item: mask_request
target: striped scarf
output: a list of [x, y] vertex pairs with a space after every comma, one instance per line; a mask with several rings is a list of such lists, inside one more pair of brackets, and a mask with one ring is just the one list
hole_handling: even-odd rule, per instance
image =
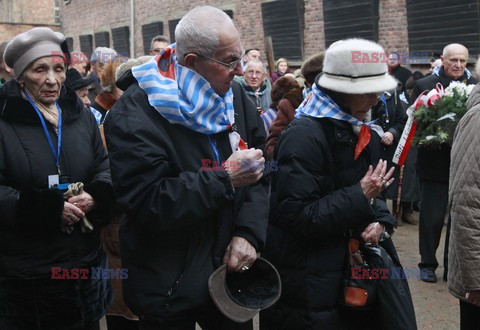
[[310, 96], [302, 102], [302, 104], [297, 108], [295, 117], [299, 118], [303, 116], [307, 116], [317, 118], [332, 118], [338, 120], [345, 121], [355, 126], [361, 127], [357, 144], [355, 151], [354, 159], [356, 160], [365, 147], [367, 146], [370, 140], [370, 129], [374, 130], [382, 139], [384, 135], [383, 129], [380, 126], [375, 124], [376, 120], [371, 121], [367, 123], [359, 120], [351, 115], [344, 112], [328, 95], [323, 92], [314, 84]]
[[[231, 89], [224, 96], [219, 96], [211, 87], [210, 83], [199, 74], [190, 69], [178, 64], [175, 52], [175, 43], [165, 49], [159, 54], [143, 65], [132, 68], [133, 75], [147, 95], [150, 105], [172, 124], [179, 124], [197, 132], [209, 135], [231, 130], [234, 122], [233, 93]], [[229, 136], [231, 146], [233, 151], [237, 150], [240, 140], [239, 133], [231, 132]]]

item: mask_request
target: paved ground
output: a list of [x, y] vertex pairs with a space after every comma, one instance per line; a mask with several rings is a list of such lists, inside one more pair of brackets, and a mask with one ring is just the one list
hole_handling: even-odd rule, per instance
[[[435, 329], [436, 330], [452, 330], [459, 329], [459, 313], [458, 300], [448, 293], [447, 284], [442, 280], [443, 270], [443, 254], [445, 235], [445, 230], [444, 228], [440, 246], [437, 252], [437, 258], [441, 264], [436, 273], [439, 281], [433, 284], [424, 282], [418, 279], [409, 279], [409, 284], [412, 295], [416, 313], [416, 317], [419, 330]], [[399, 227], [393, 237], [397, 250], [404, 268], [416, 269], [419, 261], [418, 244], [418, 226], [406, 224], [403, 226]], [[258, 318], [254, 318], [255, 330], [258, 330]], [[102, 321], [102, 330], [107, 330], [103, 319]], [[418, 221], [418, 213], [415, 212], [415, 216]]]
[[[419, 330], [429, 329], [442, 330], [450, 330], [459, 329], [459, 308], [458, 300], [451, 295], [448, 291], [447, 284], [442, 280], [443, 272], [443, 253], [445, 238], [445, 227], [444, 229], [439, 249], [437, 251], [437, 255], [440, 265], [436, 272], [437, 277], [439, 281], [433, 284], [424, 282], [418, 279], [409, 279], [409, 284], [415, 308], [418, 327]], [[406, 224], [397, 229], [393, 237], [394, 242], [404, 268], [417, 268], [419, 260], [418, 245], [418, 226]], [[416, 211], [415, 215], [418, 220], [418, 214]]]

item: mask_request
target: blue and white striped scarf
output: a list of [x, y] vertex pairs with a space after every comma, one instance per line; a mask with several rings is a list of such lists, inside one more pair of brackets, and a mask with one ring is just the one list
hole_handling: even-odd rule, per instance
[[352, 125], [359, 126], [367, 125], [373, 130], [382, 138], [384, 134], [383, 130], [380, 126], [375, 124], [376, 120], [366, 123], [344, 112], [328, 95], [323, 92], [314, 84], [309, 98], [305, 99], [296, 111], [295, 117], [299, 118], [303, 116], [308, 116], [316, 118], [331, 118], [351, 123]]
[[[132, 72], [140, 86], [147, 94], [150, 105], [172, 124], [179, 124], [198, 132], [206, 134], [213, 134], [229, 130], [234, 122], [233, 94], [231, 89], [223, 96], [219, 96], [211, 87], [210, 83], [199, 74], [190, 69], [178, 64], [175, 53], [175, 45], [172, 44], [160, 54], [141, 66], [133, 67]], [[173, 65], [173, 70], [168, 68]]]

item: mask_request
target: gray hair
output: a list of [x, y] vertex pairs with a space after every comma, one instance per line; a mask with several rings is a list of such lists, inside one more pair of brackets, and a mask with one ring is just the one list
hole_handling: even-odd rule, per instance
[[219, 34], [226, 24], [233, 24], [232, 20], [226, 13], [219, 9], [211, 6], [199, 6], [187, 13], [179, 22], [175, 29], [176, 51], [178, 60], [181, 64], [186, 54], [191, 53], [196, 53], [205, 56], [213, 56], [219, 44]]
[[150, 48], [153, 49], [153, 46], [154, 42], [166, 42], [168, 44], [170, 43], [169, 39], [166, 36], [162, 35], [158, 35], [154, 37], [153, 37], [151, 41], [151, 44]]
[[266, 68], [264, 64], [260, 61], [256, 59], [255, 59], [247, 62], [245, 67], [244, 72], [247, 72], [250, 66], [255, 64], [256, 65], [260, 64], [262, 68], [263, 73], [267, 72], [266, 71]]
[[105, 63], [112, 62], [118, 55], [118, 54], [114, 49], [105, 47], [96, 47], [91, 56], [91, 60], [90, 60], [92, 64], [98, 62]]

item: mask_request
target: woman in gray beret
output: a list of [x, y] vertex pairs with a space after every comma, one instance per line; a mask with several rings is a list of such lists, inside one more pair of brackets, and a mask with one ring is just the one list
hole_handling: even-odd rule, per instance
[[16, 79], [8, 82], [0, 88], [0, 312], [0, 329], [99, 329], [99, 320], [106, 312], [112, 298], [106, 259], [100, 241], [100, 230], [108, 221], [113, 203], [112, 187], [108, 159], [101, 140], [94, 116], [84, 108], [74, 91], [64, 86], [68, 57], [64, 35], [45, 27], [38, 27], [18, 35], [9, 42], [5, 50], [4, 59], [7, 65], [14, 69]]

